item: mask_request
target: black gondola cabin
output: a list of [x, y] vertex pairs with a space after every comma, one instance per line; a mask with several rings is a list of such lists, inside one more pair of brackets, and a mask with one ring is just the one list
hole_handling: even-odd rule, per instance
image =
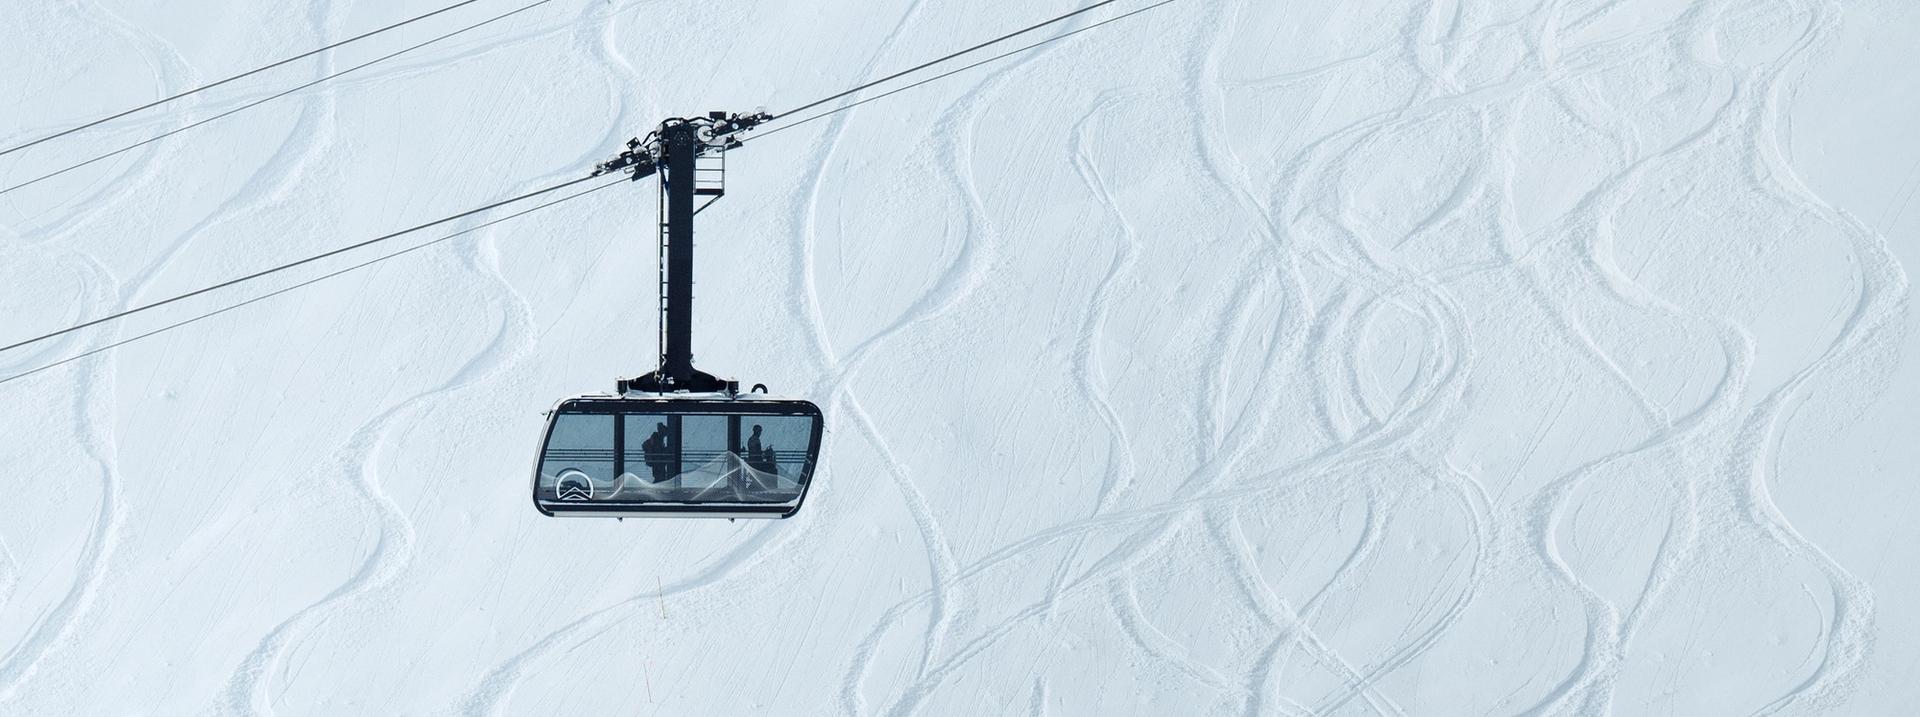
[[799, 510], [807, 492], [822, 434], [822, 412], [806, 400], [741, 397], [692, 397], [684, 395], [592, 396], [563, 400], [550, 411], [533, 479], [533, 500], [537, 509], [550, 516], [647, 517], [739, 517], [786, 518]]

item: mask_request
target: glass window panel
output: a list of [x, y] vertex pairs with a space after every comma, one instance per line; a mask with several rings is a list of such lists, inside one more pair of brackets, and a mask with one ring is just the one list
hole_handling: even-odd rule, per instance
[[681, 418], [681, 472], [722, 472], [726, 469], [725, 458], [729, 450], [727, 443], [727, 417], [715, 415], [689, 415]]
[[[760, 415], [631, 413], [620, 416], [608, 414], [563, 414], [557, 417], [541, 462], [537, 496], [544, 500], [684, 503], [788, 503], [797, 500], [812, 467], [809, 463], [816, 420], [813, 416]], [[614, 430], [621, 431], [621, 456], [615, 456]]]
[[589, 500], [606, 497], [613, 487], [613, 415], [564, 414], [557, 417], [548, 439], [540, 469], [540, 484], [543, 495], [560, 500]]
[[753, 473], [755, 487], [765, 491], [784, 493], [797, 493], [807, 455], [811, 447], [813, 418], [804, 416], [749, 416], [742, 419], [743, 460]]
[[672, 477], [671, 462], [671, 441], [667, 432], [668, 419], [662, 414], [628, 414], [624, 417], [625, 437], [625, 471], [630, 477], [628, 483], [635, 486], [662, 483]]

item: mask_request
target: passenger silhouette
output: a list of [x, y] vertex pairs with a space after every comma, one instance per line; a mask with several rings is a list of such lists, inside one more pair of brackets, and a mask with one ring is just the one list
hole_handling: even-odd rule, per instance
[[[748, 469], [758, 472], [762, 470], [760, 455], [762, 450], [761, 436], [763, 428], [761, 425], [755, 424], [746, 445], [744, 455], [742, 459]], [[745, 487], [752, 488], [757, 482], [750, 472], [741, 472], [739, 477]]]
[[[769, 443], [762, 454], [762, 467], [760, 470], [770, 476], [777, 478], [779, 471], [776, 459], [776, 455], [774, 447]], [[772, 484], [777, 485], [777, 481], [771, 481]]]
[[660, 483], [667, 479], [672, 460], [670, 443], [666, 423], [658, 423], [652, 435], [642, 444], [645, 460], [651, 470], [653, 483]]

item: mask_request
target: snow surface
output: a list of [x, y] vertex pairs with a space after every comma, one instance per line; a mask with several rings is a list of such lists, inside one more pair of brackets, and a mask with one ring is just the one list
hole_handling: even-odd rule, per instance
[[[788, 522], [555, 521], [533, 511], [527, 489], [542, 409], [646, 369], [654, 346], [651, 186], [609, 191], [0, 388], [0, 713], [1045, 714], [1897, 714], [1920, 704], [1919, 337], [1905, 267], [1920, 263], [1920, 6], [1896, 0], [1545, 0], [1541, 2], [1184, 0], [1151, 13], [757, 142], [732, 155], [729, 197], [701, 216], [696, 342], [700, 366], [819, 401], [830, 417], [823, 466], [803, 513]], [[0, 199], [0, 340], [10, 341], [573, 177], [668, 115], [792, 106], [1070, 8], [1068, 2], [557, 0], [532, 12]], [[0, 143], [14, 143], [438, 6], [443, 2], [22, 0], [0, 4]], [[1, 160], [6, 185], [413, 43], [518, 3], [485, 3]], [[6, 375], [362, 259], [357, 255], [0, 357]]]

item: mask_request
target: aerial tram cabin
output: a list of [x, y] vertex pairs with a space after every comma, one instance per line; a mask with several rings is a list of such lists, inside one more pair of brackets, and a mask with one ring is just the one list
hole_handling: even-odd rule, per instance
[[814, 469], [823, 426], [820, 410], [809, 401], [709, 395], [700, 397], [631, 394], [577, 397], [563, 400], [550, 412], [534, 486], [534, 505], [546, 515], [635, 516], [789, 517], [800, 509]]
[[764, 113], [743, 116], [712, 113], [705, 117], [668, 120], [646, 138], [628, 142], [628, 151], [598, 167], [595, 174], [629, 171], [635, 180], [661, 173], [660, 367], [647, 374], [619, 381], [616, 393], [585, 395], [561, 400], [549, 411], [531, 486], [535, 508], [548, 516], [787, 518], [799, 511], [816, 468], [824, 424], [821, 410], [809, 400], [770, 398], [761, 386], [742, 394], [737, 384], [693, 369], [691, 348], [692, 222], [695, 196], [708, 196], [707, 205], [724, 194], [724, 150], [741, 145], [734, 136], [768, 119]]

